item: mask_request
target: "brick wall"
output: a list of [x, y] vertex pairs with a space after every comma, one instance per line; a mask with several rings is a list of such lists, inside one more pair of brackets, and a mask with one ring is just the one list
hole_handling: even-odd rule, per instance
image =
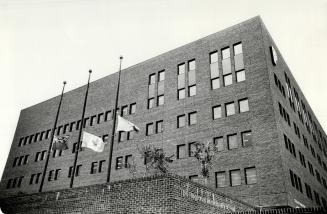
[[155, 176], [119, 181], [107, 184], [95, 185], [89, 186], [50, 192], [38, 193], [30, 195], [22, 195], [0, 200], [1, 208], [5, 214], [14, 213], [49, 213], [53, 214], [60, 213], [74, 214], [81, 213], [158, 213], [222, 213], [234, 211], [250, 211], [255, 209], [251, 206], [194, 182], [179, 176], [173, 175], [155, 175]]

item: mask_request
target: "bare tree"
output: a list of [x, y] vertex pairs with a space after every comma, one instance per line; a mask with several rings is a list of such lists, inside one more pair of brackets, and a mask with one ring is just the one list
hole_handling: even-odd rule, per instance
[[167, 156], [166, 154], [163, 150], [162, 148], [157, 148], [153, 146], [147, 145], [149, 146], [144, 146], [139, 149], [138, 149], [141, 154], [141, 158], [143, 158], [145, 159], [146, 167], [146, 171], [149, 172], [149, 170], [154, 169], [156, 174], [157, 172], [161, 173], [167, 173], [169, 170], [169, 163], [172, 163], [173, 161], [172, 157], [175, 155]]
[[196, 142], [194, 147], [192, 151], [194, 156], [198, 161], [200, 169], [200, 174], [204, 181], [204, 184], [206, 184], [208, 179], [209, 179], [210, 174], [210, 170], [212, 166], [212, 160], [215, 154], [211, 146], [210, 145], [210, 140], [207, 144]]

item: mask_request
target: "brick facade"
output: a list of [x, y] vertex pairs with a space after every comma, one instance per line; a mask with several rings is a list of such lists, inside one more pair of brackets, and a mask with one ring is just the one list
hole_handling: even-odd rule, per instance
[[[327, 200], [326, 190], [321, 179], [327, 180], [326, 155], [327, 146], [326, 141], [327, 137], [294, 79], [260, 18], [256, 17], [251, 19], [123, 70], [121, 74], [121, 81], [118, 107], [121, 109], [136, 102], [136, 112], [123, 116], [142, 129], [132, 139], [121, 142], [115, 137], [112, 167], [112, 181], [134, 177], [142, 177], [145, 172], [144, 161], [137, 149], [145, 145], [151, 145], [162, 148], [169, 155], [174, 155], [174, 161], [170, 167], [170, 172], [187, 177], [199, 174], [197, 160], [188, 154], [190, 142], [212, 142], [217, 137], [223, 137], [223, 150], [215, 153], [208, 186], [233, 197], [255, 206], [272, 207], [323, 206], [323, 199]], [[48, 150], [50, 140], [43, 136], [52, 128], [59, 99], [56, 97], [22, 110], [20, 116], [12, 145], [0, 185], [1, 197], [9, 197], [21, 192], [29, 194], [37, 193], [40, 182], [31, 182], [31, 176], [42, 172], [45, 161], [40, 158], [35, 162], [37, 153]], [[63, 129], [67, 128], [71, 143], [61, 156], [50, 159], [44, 187], [45, 192], [69, 188], [68, 171], [73, 162], [72, 144], [76, 142], [78, 137], [78, 130], [68, 128], [80, 119], [86, 86], [65, 93], [59, 117], [60, 135], [64, 135]], [[91, 83], [86, 110], [87, 124], [84, 130], [99, 136], [110, 135], [112, 127], [112, 117], [105, 116], [109, 111], [113, 112], [117, 84], [118, 72]], [[91, 185], [106, 183], [109, 147], [107, 145], [103, 153], [95, 153], [87, 148], [80, 152], [77, 164], [81, 166], [80, 175], [75, 178], [74, 187], [85, 187]], [[285, 91], [286, 87], [284, 72], [288, 75], [293, 87], [306, 107], [316, 125], [315, 131], [309, 130], [299, 120], [296, 111], [291, 108], [287, 95], [283, 96], [275, 83], [274, 74], [278, 76]], [[163, 69], [165, 71], [164, 90], [164, 104], [148, 109], [149, 83], [149, 76], [155, 74], [156, 80]], [[218, 53], [219, 80], [220, 88], [211, 89], [210, 56], [214, 52]], [[177, 100], [178, 78], [178, 65], [183, 63], [186, 67], [184, 81], [186, 93], [185, 99]], [[133, 176], [128, 168], [116, 169], [117, 156], [124, 159], [128, 155], [132, 155], [137, 166], [137, 171]], [[233, 47], [241, 42], [245, 81], [238, 81], [237, 61]], [[230, 48], [229, 66], [231, 70], [232, 84], [228, 85], [223, 81], [225, 74], [223, 70], [224, 63], [222, 53], [226, 46]], [[188, 66], [191, 60], [195, 61], [196, 96], [188, 96], [190, 83]], [[299, 151], [305, 155], [305, 162], [309, 161], [320, 174], [321, 180], [309, 174], [308, 166], [304, 167], [300, 164]], [[163, 131], [146, 136], [146, 125], [163, 120]], [[285, 133], [295, 145], [296, 158], [292, 156], [283, 143]], [[302, 135], [305, 135], [309, 143], [320, 157], [320, 163], [303, 144]], [[312, 190], [319, 194], [320, 205], [315, 198], [308, 198], [305, 187], [305, 183], [309, 184]], [[252, 144], [246, 147], [242, 142], [242, 132], [251, 131]], [[278, 102], [286, 109], [290, 118], [290, 125], [281, 117]], [[255, 168], [256, 180], [252, 183], [247, 181], [246, 172], [250, 168]], [[225, 176], [225, 187], [217, 187], [216, 174], [223, 172]], [[60, 175], [57, 180], [48, 181], [49, 170], [60, 169]], [[240, 183], [234, 186], [230, 183], [233, 170], [239, 171]], [[290, 177], [290, 170], [301, 179], [302, 193]], [[237, 141], [234, 150], [227, 147], [229, 136], [236, 134]], [[239, 100], [248, 99], [249, 111], [240, 112]], [[104, 161], [102, 168], [95, 173], [90, 174], [92, 163]], [[187, 125], [177, 129], [177, 117], [181, 115], [185, 115]], [[270, 47], [276, 49], [278, 58], [277, 65], [272, 65]], [[154, 81], [154, 101], [158, 98], [162, 85]], [[235, 114], [226, 117], [227, 103], [234, 103]], [[196, 111], [197, 123], [189, 126], [188, 114]], [[221, 118], [213, 119], [213, 110], [214, 106], [221, 106]], [[16, 160], [29, 154], [28, 163], [13, 166]], [[185, 149], [186, 156], [178, 159], [177, 150], [178, 145]], [[293, 122], [299, 127], [301, 139], [294, 133]], [[15, 185], [8, 185], [9, 181], [13, 182], [16, 177]], [[22, 177], [20, 187], [16, 183]], [[313, 140], [314, 132], [318, 139]], [[91, 126], [91, 118], [95, 118]]]
[[17, 196], [0, 201], [1, 207], [6, 214], [31, 213], [49, 213], [53, 214], [60, 213], [75, 214], [98, 213], [173, 213], [224, 213], [234, 211], [250, 211], [255, 209], [252, 206], [226, 196], [218, 192], [179, 176], [167, 175], [157, 175], [155, 176], [119, 181], [108, 184], [101, 184], [89, 186], [44, 193], [39, 193], [28, 195]]

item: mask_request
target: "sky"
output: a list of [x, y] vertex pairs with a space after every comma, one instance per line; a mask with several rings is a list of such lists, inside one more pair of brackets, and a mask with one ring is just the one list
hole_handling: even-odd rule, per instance
[[327, 83], [327, 65], [326, 61], [327, 39], [327, 0], [238, 0], [118, 0], [0, 0], [0, 96], [1, 100], [0, 121], [0, 177], [3, 172], [15, 131], [21, 109], [26, 108], [60, 94], [63, 80], [67, 80], [66, 92], [87, 83], [88, 69], [93, 69], [92, 77], [93, 81], [118, 71], [120, 54], [124, 56], [122, 68], [125, 68], [241, 22], [258, 15], [260, 15], [298, 83], [325, 131], [327, 131]]

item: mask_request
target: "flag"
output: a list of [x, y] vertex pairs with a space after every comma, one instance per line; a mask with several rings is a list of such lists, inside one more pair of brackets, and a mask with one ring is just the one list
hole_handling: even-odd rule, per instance
[[62, 137], [54, 136], [54, 138], [52, 148], [53, 152], [55, 150], [67, 150], [68, 148], [67, 141], [68, 143], [69, 136], [67, 135], [65, 136], [60, 136]]
[[96, 152], [102, 152], [104, 150], [104, 146], [105, 144], [101, 138], [97, 136], [84, 131], [83, 130], [82, 147], [86, 147], [91, 149], [95, 151]]
[[129, 121], [123, 118], [118, 115], [118, 122], [116, 132], [123, 131], [127, 132], [129, 131], [136, 130], [134, 131], [139, 131], [139, 128], [135, 125]]

